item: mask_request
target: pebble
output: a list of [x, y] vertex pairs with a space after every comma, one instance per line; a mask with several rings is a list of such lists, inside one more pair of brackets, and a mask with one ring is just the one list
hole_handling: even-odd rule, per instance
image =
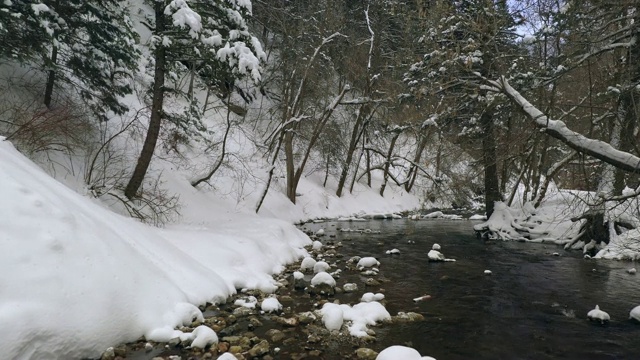
[[375, 351], [371, 349], [367, 348], [360, 348], [356, 350], [356, 355], [357, 359], [366, 360], [375, 360], [378, 355], [379, 354]]

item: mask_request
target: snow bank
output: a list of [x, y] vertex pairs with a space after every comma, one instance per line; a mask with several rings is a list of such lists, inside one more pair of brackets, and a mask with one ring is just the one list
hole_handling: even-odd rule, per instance
[[[164, 230], [150, 227], [118, 215], [79, 195], [51, 178], [13, 148], [10, 143], [0, 139], [0, 241], [4, 250], [0, 255], [0, 270], [4, 275], [0, 281], [0, 346], [4, 358], [52, 359], [97, 358], [108, 346], [137, 339], [142, 335], [157, 334], [203, 316], [193, 304], [222, 300], [243, 286], [273, 291], [276, 287], [271, 275], [305, 254], [301, 247], [309, 243], [309, 238], [291, 225], [276, 220], [247, 216], [212, 229], [176, 227]], [[214, 339], [210, 332], [202, 330], [193, 338], [206, 343]]]

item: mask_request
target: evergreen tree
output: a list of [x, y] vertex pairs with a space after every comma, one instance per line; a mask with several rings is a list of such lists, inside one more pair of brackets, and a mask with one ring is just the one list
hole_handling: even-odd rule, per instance
[[106, 119], [109, 111], [120, 115], [128, 109], [118, 100], [121, 96], [132, 93], [128, 79], [136, 65], [139, 54], [135, 44], [136, 36], [127, 15], [126, 2], [114, 0], [96, 1], [72, 0], [56, 0], [30, 1], [16, 0], [4, 2], [0, 11], [2, 24], [0, 32], [0, 42], [3, 56], [25, 63], [35, 63], [43, 68], [47, 73], [47, 80], [43, 102], [48, 107], [53, 106], [54, 87], [59, 83], [68, 85], [67, 89], [74, 89], [100, 119]]
[[460, 0], [452, 2], [438, 1], [433, 6], [433, 16], [429, 20], [430, 26], [418, 41], [422, 47], [428, 49], [422, 60], [412, 66], [405, 79], [416, 99], [428, 98], [431, 104], [437, 104], [430, 115], [440, 119], [440, 126], [455, 131], [472, 139], [481, 141], [481, 150], [485, 184], [484, 189], [485, 202], [488, 216], [492, 214], [494, 202], [503, 199], [499, 189], [498, 170], [498, 160], [496, 148], [496, 122], [507, 118], [509, 111], [502, 100], [483, 89], [483, 78], [492, 78], [500, 74], [506, 74], [513, 69], [513, 60], [518, 53], [515, 43], [514, 22], [513, 18], [509, 13], [506, 1], [480, 0]]
[[[136, 196], [151, 161], [160, 131], [162, 120], [168, 115], [162, 110], [166, 91], [165, 79], [170, 70], [183, 73], [195, 68], [202, 69], [216, 69], [224, 66], [223, 76], [231, 75], [233, 79], [247, 77], [256, 82], [260, 80], [260, 60], [263, 56], [261, 45], [249, 32], [246, 21], [251, 15], [251, 4], [247, 1], [231, 0], [209, 1], [164, 0], [147, 2], [150, 7], [147, 19], [147, 24], [152, 34], [151, 45], [154, 61], [151, 115], [148, 130], [142, 150], [131, 178], [125, 189], [125, 195], [130, 199]], [[219, 75], [211, 71], [200, 71], [204, 82], [211, 82]], [[171, 89], [175, 92], [182, 92], [184, 89]], [[188, 116], [182, 119], [194, 119]]]

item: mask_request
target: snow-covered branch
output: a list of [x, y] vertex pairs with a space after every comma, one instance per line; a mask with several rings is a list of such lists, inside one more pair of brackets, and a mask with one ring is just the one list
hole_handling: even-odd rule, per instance
[[506, 79], [503, 77], [496, 81], [490, 81], [491, 84], [500, 88], [511, 100], [517, 106], [540, 128], [549, 135], [561, 141], [577, 151], [587, 154], [603, 161], [623, 170], [635, 173], [640, 172], [640, 158], [630, 153], [615, 149], [611, 144], [598, 140], [589, 138], [568, 128], [564, 122], [550, 119], [521, 95], [518, 91], [511, 87]]

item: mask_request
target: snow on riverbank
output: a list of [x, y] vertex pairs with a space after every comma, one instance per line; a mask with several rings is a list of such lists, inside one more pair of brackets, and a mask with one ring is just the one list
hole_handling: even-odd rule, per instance
[[142, 335], [159, 334], [202, 314], [193, 304], [222, 300], [240, 288], [246, 287], [275, 290], [274, 281], [270, 275], [281, 270], [283, 265], [305, 255], [302, 246], [309, 243], [308, 237], [287, 222], [247, 215], [222, 223], [214, 229], [175, 227], [163, 230], [147, 226], [116, 214], [79, 195], [53, 179], [15, 150], [9, 142], [0, 141], [0, 240], [3, 247], [0, 257], [0, 270], [4, 275], [0, 281], [0, 346], [4, 358], [53, 359], [96, 358], [111, 345], [136, 339]]

